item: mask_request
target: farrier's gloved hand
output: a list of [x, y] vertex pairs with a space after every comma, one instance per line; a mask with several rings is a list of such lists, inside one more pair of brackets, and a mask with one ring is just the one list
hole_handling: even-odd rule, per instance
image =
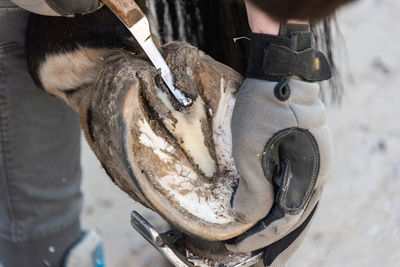
[[233, 154], [241, 179], [232, 200], [234, 210], [244, 222], [261, 221], [248, 231], [231, 242], [227, 246], [231, 251], [240, 252], [254, 251], [265, 247], [265, 266], [284, 262], [299, 243], [303, 233], [316, 209], [332, 158], [332, 146], [329, 131], [326, 125], [325, 107], [318, 98], [320, 86], [315, 82], [330, 78], [331, 74], [329, 64], [323, 54], [311, 48], [311, 34], [309, 30], [292, 26], [281, 32], [281, 36], [275, 36], [259, 34], [250, 34], [251, 44], [249, 65], [247, 76], [238, 94], [232, 120]]
[[98, 0], [10, 0], [15, 4], [31, 12], [43, 15], [54, 16], [72, 16], [76, 14], [87, 14], [95, 11], [102, 6], [102, 2]]

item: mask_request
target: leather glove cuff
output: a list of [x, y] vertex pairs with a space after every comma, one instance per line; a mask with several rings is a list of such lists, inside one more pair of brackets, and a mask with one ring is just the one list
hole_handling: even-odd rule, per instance
[[289, 25], [282, 25], [278, 36], [267, 34], [249, 33], [250, 42], [250, 46], [248, 66], [246, 73], [246, 77], [264, 80], [278, 82], [287, 77], [292, 75], [297, 76], [306, 81], [314, 82], [315, 81], [321, 81], [329, 79], [332, 75], [331, 69], [327, 59], [323, 53], [312, 48], [312, 34], [308, 25], [287, 24]]

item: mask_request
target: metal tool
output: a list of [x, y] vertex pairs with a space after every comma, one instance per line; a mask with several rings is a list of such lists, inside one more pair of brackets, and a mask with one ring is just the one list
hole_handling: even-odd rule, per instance
[[[177, 249], [173, 247], [174, 239], [176, 242], [176, 235], [168, 237], [169, 233], [173, 233], [173, 231], [170, 231], [165, 234], [161, 234], [157, 232], [153, 226], [136, 211], [132, 211], [131, 216], [131, 223], [134, 229], [138, 232], [154, 247], [171, 262], [174, 266], [181, 267], [195, 267], [186, 257], [179, 253]], [[229, 266], [233, 267], [248, 267], [253, 265], [262, 260], [263, 256], [263, 252], [253, 255], [242, 262]], [[207, 265], [204, 261], [203, 266]], [[222, 264], [217, 266], [223, 266]]]
[[174, 86], [174, 79], [171, 71], [153, 41], [151, 35], [149, 21], [138, 5], [132, 0], [102, 0], [116, 15], [126, 26], [130, 31], [143, 49], [151, 61], [157, 69], [161, 69], [161, 76], [169, 89], [176, 99], [182, 106], [187, 107], [192, 104], [192, 99], [188, 97]]

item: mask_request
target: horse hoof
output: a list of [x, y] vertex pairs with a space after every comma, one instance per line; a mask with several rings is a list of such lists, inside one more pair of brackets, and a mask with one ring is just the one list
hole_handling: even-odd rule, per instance
[[230, 124], [236, 93], [242, 82], [242, 77], [235, 71], [211, 58], [192, 46], [182, 43], [174, 43], [165, 47], [164, 53], [176, 80], [176, 87], [194, 100], [190, 108], [182, 108], [162, 82], [157, 71], [145, 61], [131, 57], [121, 57], [105, 68], [93, 90], [90, 103], [80, 111], [82, 124], [89, 142], [108, 173], [119, 187], [137, 200], [161, 214], [168, 222], [187, 234], [209, 240], [225, 240], [238, 236], [253, 225], [240, 223], [231, 209], [230, 200], [239, 178], [231, 153], [232, 142]]

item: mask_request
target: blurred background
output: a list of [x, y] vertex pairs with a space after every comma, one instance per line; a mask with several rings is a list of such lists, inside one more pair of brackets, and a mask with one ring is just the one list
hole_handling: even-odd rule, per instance
[[[400, 265], [400, 73], [400, 0], [360, 0], [338, 11], [337, 19], [343, 42], [339, 40], [335, 48], [345, 92], [341, 105], [328, 104], [328, 119], [335, 146], [335, 161], [320, 204], [319, 211], [316, 215], [310, 231], [302, 245], [288, 263], [288, 267], [366, 267], [373, 266], [396, 267]], [[84, 228], [96, 228], [103, 236], [108, 267], [130, 267], [167, 266], [161, 255], [130, 227], [130, 213], [134, 208], [158, 228], [162, 229], [166, 227], [158, 216], [137, 204], [111, 182], [104, 172], [99, 163], [82, 138], [82, 163], [84, 174], [83, 189], [85, 197], [83, 220]]]

